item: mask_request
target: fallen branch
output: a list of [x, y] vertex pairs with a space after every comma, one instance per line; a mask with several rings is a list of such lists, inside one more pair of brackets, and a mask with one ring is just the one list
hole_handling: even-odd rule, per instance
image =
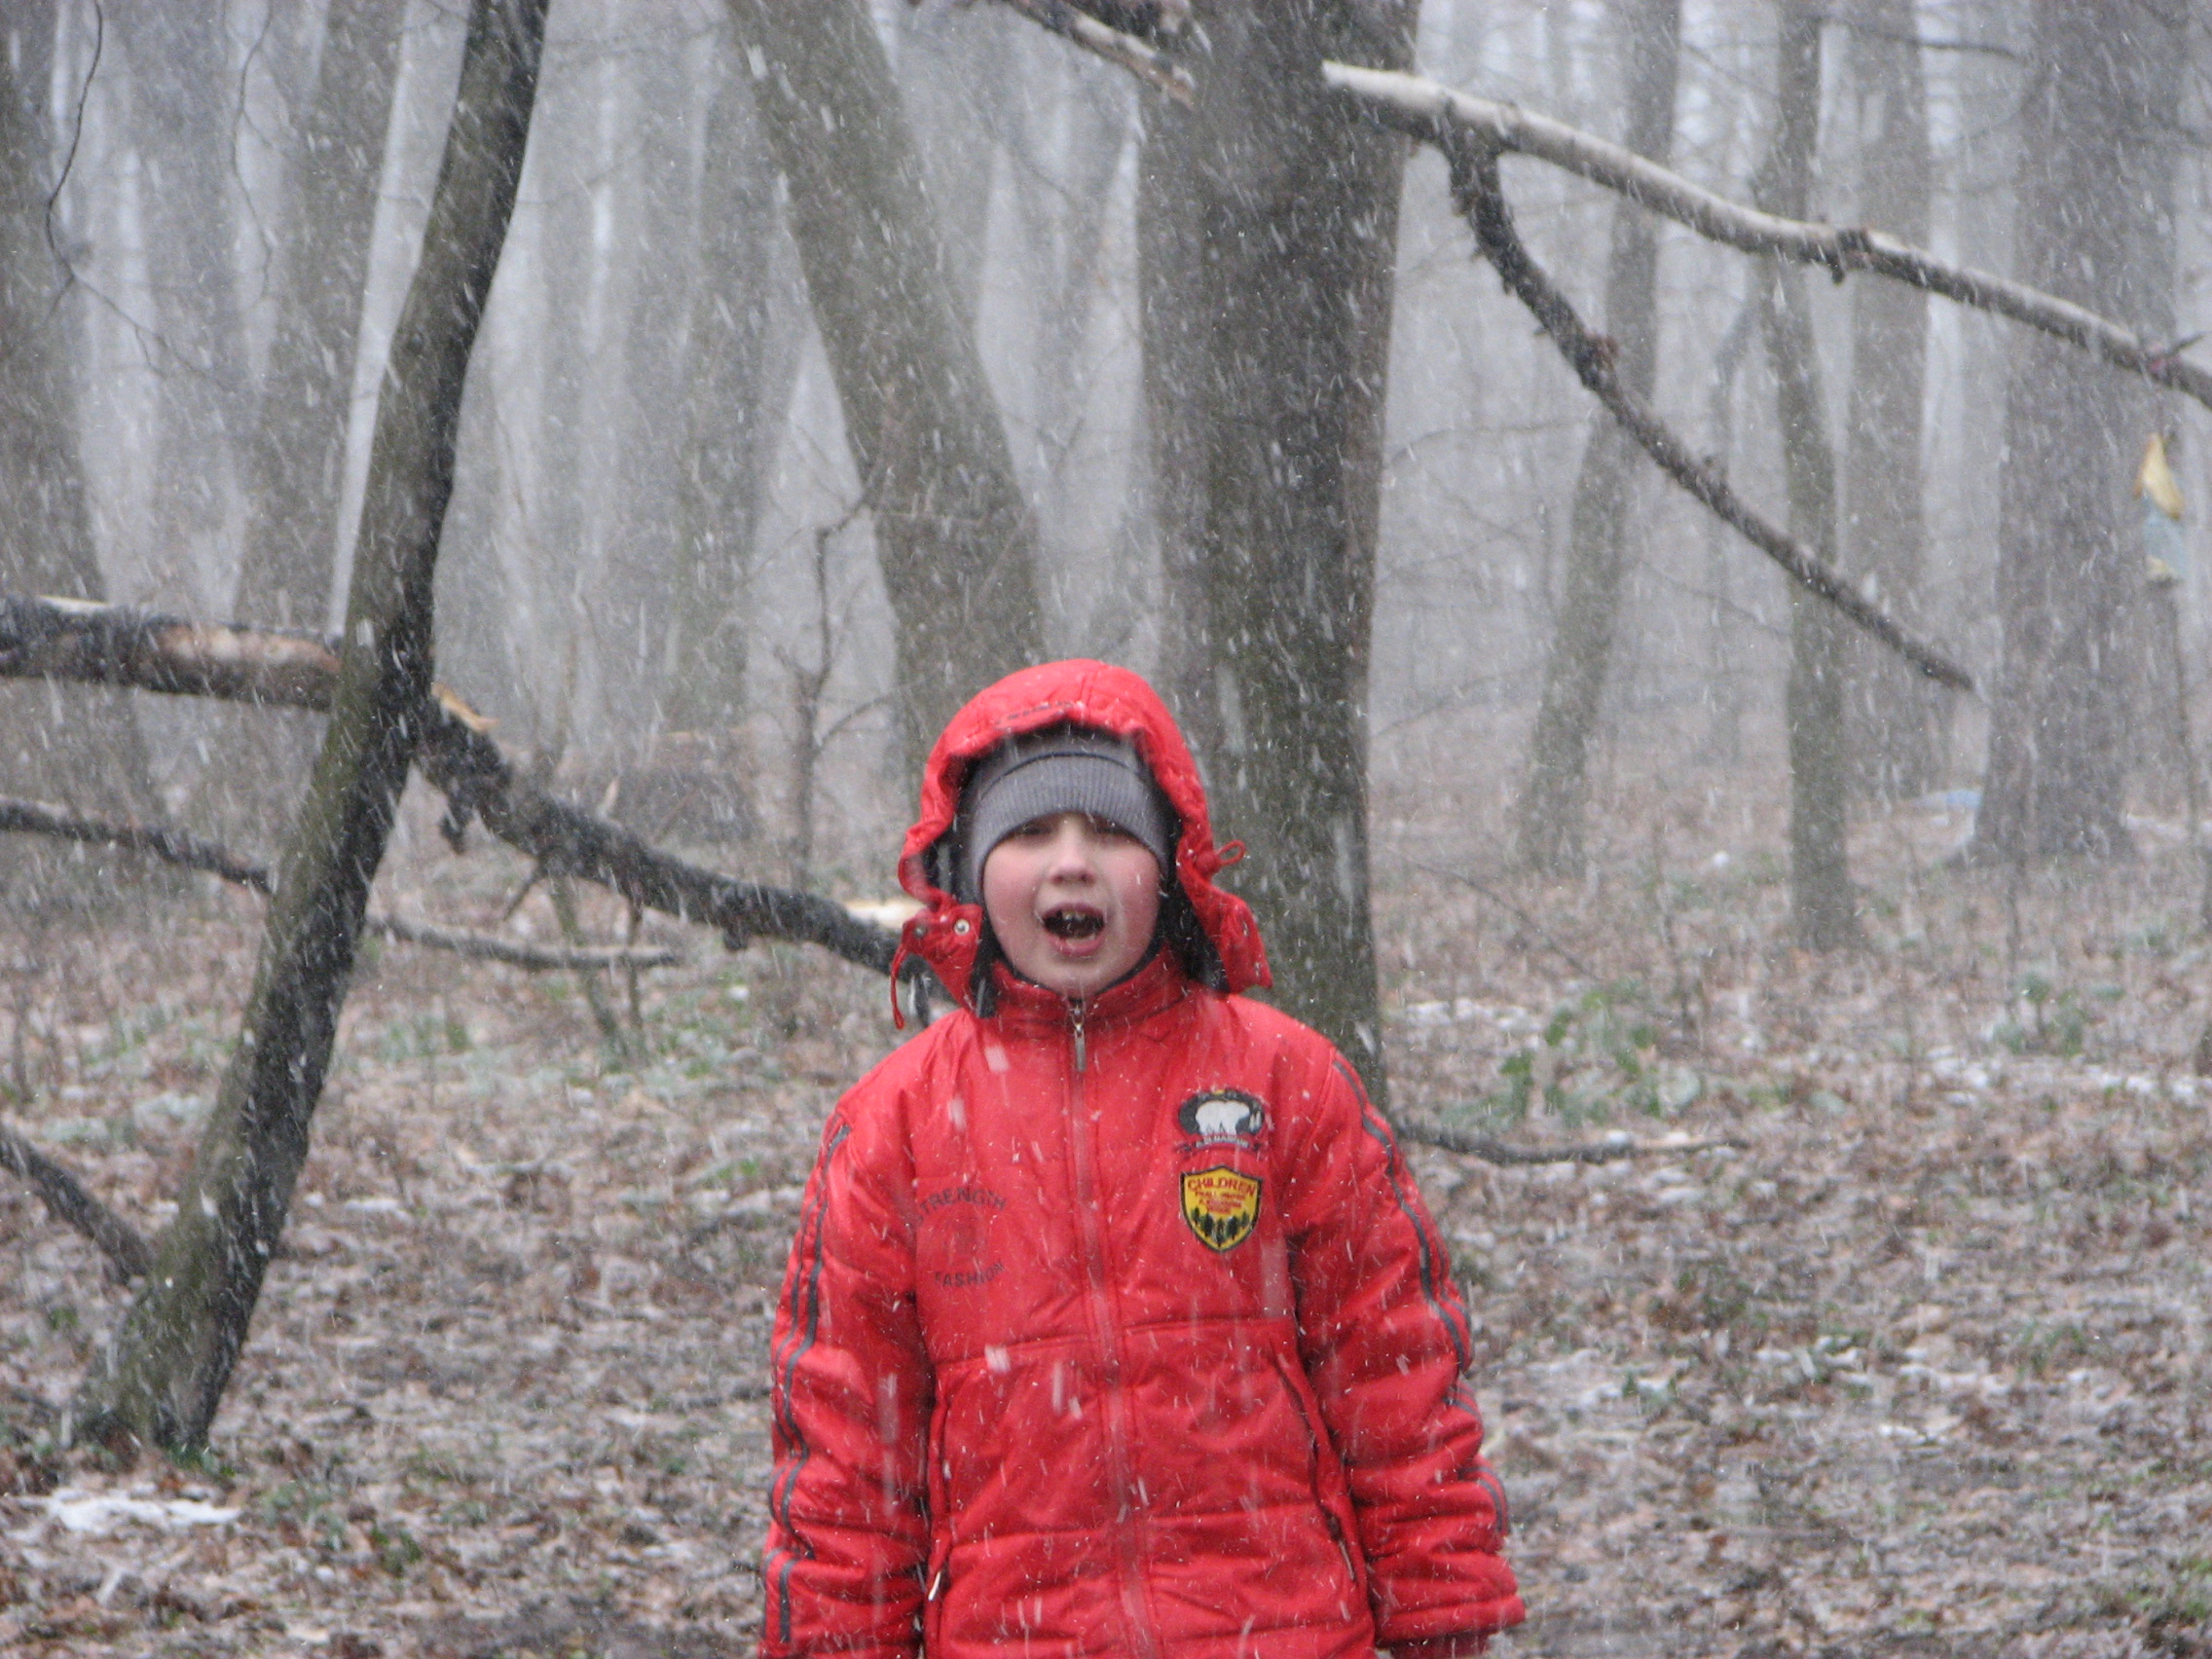
[[0, 831], [43, 834], [79, 844], [109, 846], [145, 853], [170, 865], [210, 873], [267, 896], [273, 889], [273, 879], [266, 868], [239, 859], [219, 846], [176, 830], [126, 821], [116, 822], [81, 818], [58, 806], [0, 796]]
[[1322, 66], [1327, 83], [1362, 100], [1383, 123], [1450, 152], [1456, 142], [1510, 151], [1548, 163], [1619, 194], [1712, 240], [1747, 252], [1823, 267], [1839, 280], [1852, 270], [1868, 272], [2032, 326], [2212, 408], [2212, 371], [2180, 359], [2176, 347], [2154, 344], [2092, 311], [2002, 276], [1948, 262], [1881, 232], [1791, 220], [1734, 203], [1620, 146], [1515, 106], [1459, 92], [1414, 75], [1331, 62]]
[[153, 1255], [138, 1232], [85, 1188], [72, 1173], [35, 1149], [23, 1135], [0, 1124], [0, 1164], [29, 1184], [55, 1218], [79, 1232], [99, 1249], [123, 1281], [140, 1278], [148, 1272]]
[[1647, 1157], [1687, 1155], [1702, 1152], [1742, 1150], [1742, 1142], [1725, 1137], [1698, 1139], [1675, 1135], [1646, 1142], [1617, 1132], [1599, 1142], [1567, 1146], [1541, 1147], [1517, 1145], [1491, 1135], [1455, 1130], [1430, 1123], [1401, 1120], [1397, 1129], [1404, 1138], [1451, 1152], [1472, 1156], [1499, 1165], [1526, 1166], [1567, 1163], [1595, 1164]]
[[[456, 843], [473, 817], [497, 837], [543, 864], [548, 873], [572, 875], [609, 887], [637, 904], [719, 930], [732, 949], [762, 937], [813, 943], [875, 973], [888, 973], [898, 940], [894, 932], [859, 918], [830, 899], [722, 876], [658, 851], [629, 831], [547, 794], [520, 773], [490, 735], [488, 723], [446, 687], [437, 686], [424, 706], [416, 760], [429, 782], [449, 797], [445, 830]], [[301, 634], [232, 627], [208, 628], [132, 608], [0, 595], [0, 678], [54, 679], [326, 711], [337, 667], [336, 644]], [[908, 965], [915, 982], [924, 970], [916, 960]]]
[[[80, 818], [50, 804], [0, 797], [0, 831], [39, 833], [83, 844], [103, 845], [143, 852], [178, 866], [209, 872], [268, 896], [275, 880], [265, 867], [241, 861], [219, 846], [164, 827]], [[671, 948], [577, 947], [550, 950], [469, 930], [447, 928], [389, 915], [371, 915], [363, 921], [367, 930], [397, 940], [535, 971], [666, 967], [682, 961], [682, 953]]]
[[1111, 26], [1065, 0], [1001, 0], [1006, 5], [1039, 24], [1124, 69], [1183, 106], [1190, 107], [1195, 103], [1195, 85], [1189, 73], [1158, 50], [1132, 35]]
[[372, 915], [363, 922], [367, 930], [400, 941], [449, 951], [468, 958], [492, 961], [532, 971], [579, 971], [669, 967], [682, 962], [682, 953], [673, 948], [646, 948], [616, 946], [575, 946], [554, 949], [526, 944], [471, 930], [452, 929], [388, 915]]
[[1975, 688], [1971, 675], [1937, 648], [1916, 639], [1835, 567], [1743, 503], [1716, 469], [1699, 461], [1662, 422], [1622, 388], [1615, 374], [1613, 342], [1591, 332], [1521, 242], [1498, 180], [1496, 147], [1485, 148], [1453, 130], [1447, 147], [1456, 197], [1476, 232], [1479, 244], [1506, 285], [1533, 314], [1582, 381], [1664, 472], [1770, 557], [1790, 577], [1937, 683], [1968, 693]]

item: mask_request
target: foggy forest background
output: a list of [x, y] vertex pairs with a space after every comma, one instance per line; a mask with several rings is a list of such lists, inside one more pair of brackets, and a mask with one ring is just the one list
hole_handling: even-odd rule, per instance
[[[1290, 1007], [1341, 1044], [1396, 1121], [1473, 1312], [1478, 1384], [1514, 1508], [1532, 1651], [1640, 1653], [1662, 1626], [1690, 1652], [2166, 1655], [2212, 1652], [2205, 1238], [2212, 859], [2202, 846], [2212, 439], [2206, 370], [2212, 14], [2181, 0], [1086, 1], [1129, 35], [1113, 62], [1039, 26], [1046, 0], [553, 0], [534, 80], [535, 0], [18, 0], [0, 23], [0, 1638], [99, 1651], [721, 1652], [757, 1623], [767, 1332], [800, 1190], [830, 1103], [886, 1049], [894, 858], [928, 740], [969, 690], [1036, 654], [1105, 656], [1153, 676], [1192, 734]], [[1881, 233], [2088, 309], [2133, 336], [2103, 354], [1901, 283], [1726, 248], [1542, 160], [1400, 136], [1317, 77], [1321, 57], [1404, 69], [1625, 145], [1747, 208]], [[397, 834], [315, 840], [319, 714], [182, 695], [142, 618], [35, 597], [334, 636], [318, 696], [349, 671], [397, 684], [378, 735], [424, 721]], [[467, 706], [422, 703], [349, 586], [356, 547], [398, 558], [369, 479], [389, 432], [425, 498], [455, 461], [435, 568], [435, 676]], [[1967, 692], [1913, 671], [1652, 466], [1576, 376], [1624, 387], [1767, 522], [1835, 565]], [[1600, 342], [1577, 350], [1500, 281], [1497, 202]], [[399, 373], [402, 311], [427, 305], [459, 409]], [[432, 211], [497, 201], [520, 154], [515, 199], [425, 249]], [[497, 272], [471, 344], [457, 246]], [[121, 618], [111, 660], [62, 649]], [[456, 135], [496, 107], [509, 147]]]
[[[910, 799], [912, 761], [892, 716], [890, 627], [861, 494], [739, 49], [708, 9], [613, 0], [554, 9], [527, 170], [470, 384], [439, 590], [439, 674], [595, 799], [620, 774], [639, 803], [656, 771], [727, 774], [705, 827], [747, 833], [749, 868], [872, 895]], [[313, 7], [18, 7], [10, 18], [12, 291], [62, 343], [65, 444], [83, 472], [82, 520], [19, 518], [0, 562], [10, 590], [88, 593], [195, 617], [336, 625], [386, 346], [412, 266], [451, 95], [462, 18], [449, 6], [346, 6], [352, 37], [337, 38]], [[999, 7], [876, 6], [950, 266], [1035, 515], [1048, 648], [1158, 668], [1163, 593], [1141, 399], [1135, 221], [1143, 88]], [[1604, 418], [1471, 250], [1433, 152], [1412, 155], [1400, 211], [1367, 723], [1377, 779], [1419, 778], [1403, 808], [1438, 825], [1488, 815], [1514, 793], [1556, 623], [1582, 449]], [[1989, 682], [2001, 650], [1995, 579], [2004, 511], [2007, 365], [2024, 331], [1989, 315], [1907, 295], [1902, 324], [1866, 315], [1893, 297], [1865, 278], [1808, 284], [1850, 569], [1907, 571], [1909, 615]], [[1810, 217], [1882, 226], [1970, 266], [2015, 268], [2023, 101], [2039, 66], [2030, 6], [1865, 2], [1829, 18]], [[1666, 776], [1697, 761], [1777, 777], [1789, 608], [1785, 579], [1641, 461], [1631, 471], [1623, 621], [1596, 732], [1598, 766]], [[1747, 316], [1766, 267], [1660, 226], [1655, 404], [1776, 518], [1785, 492], [1771, 372]], [[1620, 138], [1631, 8], [1430, 2], [1420, 9], [1416, 58], [1426, 74]], [[2205, 272], [2200, 21], [2142, 47], [2153, 99], [2123, 137], [2142, 166], [2141, 278], [2100, 298], [2108, 315], [2168, 340], [2196, 332]], [[1683, 8], [1671, 160], [1687, 177], [1747, 202], [1775, 122], [1776, 11], [1739, 3]], [[162, 808], [203, 825], [272, 841], [302, 773], [242, 777], [223, 714], [140, 698], [129, 708]], [[1603, 319], [1610, 195], [1520, 163], [1514, 198], [1528, 238], [1592, 319]], [[284, 409], [276, 323], [290, 288], [324, 283], [324, 314], [357, 315], [342, 426], [316, 454], [317, 421]], [[2132, 535], [2135, 452], [2162, 428], [2192, 508], [2212, 493], [2202, 409], [2144, 389], [2101, 454], [2114, 536]], [[1893, 796], [1975, 786], [1984, 764], [1986, 702], [1934, 697], [1927, 738], [1862, 779]], [[2156, 682], [2143, 685], [2120, 729], [2135, 787], [2155, 787], [2166, 726]], [[713, 683], [672, 672], [695, 605], [682, 571], [712, 563]], [[2183, 568], [2190, 662], [2205, 645], [2201, 557]], [[298, 152], [311, 137], [355, 191], [304, 189]], [[30, 761], [34, 796], [82, 763]], [[1599, 823], [1598, 842], [1640, 843], [1637, 826]], [[2110, 7], [2088, 27], [2126, 32], [2131, 9]], [[2120, 377], [2054, 355], [2050, 373]]]

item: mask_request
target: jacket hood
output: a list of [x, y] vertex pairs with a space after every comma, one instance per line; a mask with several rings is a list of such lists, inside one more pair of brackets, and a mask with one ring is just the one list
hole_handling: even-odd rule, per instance
[[925, 766], [918, 816], [905, 837], [897, 871], [903, 890], [924, 906], [903, 929], [901, 951], [921, 955], [955, 998], [967, 1004], [984, 919], [980, 904], [963, 904], [932, 878], [930, 851], [953, 830], [963, 785], [975, 764], [1010, 739], [1060, 724], [1103, 731], [1130, 742], [1180, 819], [1173, 873], [1220, 961], [1230, 992], [1272, 983], [1257, 922], [1245, 902], [1214, 884], [1215, 874], [1243, 855], [1240, 844], [1215, 848], [1202, 783], [1189, 750], [1164, 702], [1139, 675], [1116, 666], [1078, 658], [1020, 669], [977, 694], [954, 717], [938, 740]]

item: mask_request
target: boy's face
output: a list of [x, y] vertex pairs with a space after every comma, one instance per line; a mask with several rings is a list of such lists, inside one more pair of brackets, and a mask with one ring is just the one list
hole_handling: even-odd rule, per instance
[[1160, 866], [1150, 850], [1121, 828], [1075, 811], [1034, 819], [999, 842], [987, 856], [981, 873], [982, 901], [997, 940], [1014, 970], [1028, 979], [1070, 998], [1085, 998], [1120, 980], [1140, 963], [1152, 942], [1160, 907]]

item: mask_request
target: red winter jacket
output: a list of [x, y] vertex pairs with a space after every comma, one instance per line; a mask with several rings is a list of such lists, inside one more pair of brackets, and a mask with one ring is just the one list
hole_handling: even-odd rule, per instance
[[[1467, 1383], [1467, 1322], [1434, 1229], [1385, 1124], [1326, 1041], [1268, 1007], [1194, 984], [1166, 953], [1081, 1007], [999, 970], [992, 1016], [959, 1010], [887, 1058], [832, 1112], [803, 1205], [772, 1348], [775, 1446], [761, 1653], [1136, 1655], [1316, 1659], [1497, 1630], [1523, 1617], [1501, 1546], [1506, 1513]], [[1136, 676], [1096, 664], [1057, 664], [1013, 676], [971, 703], [938, 744], [901, 873], [925, 906], [906, 938], [964, 995], [980, 918], [928, 882], [922, 855], [949, 828], [964, 769], [1010, 735], [1067, 721], [1131, 737], [1182, 818], [1176, 870], [1235, 989], [1266, 974], [1249, 910], [1209, 880], [1219, 866], [1195, 768], [1163, 707]]]

